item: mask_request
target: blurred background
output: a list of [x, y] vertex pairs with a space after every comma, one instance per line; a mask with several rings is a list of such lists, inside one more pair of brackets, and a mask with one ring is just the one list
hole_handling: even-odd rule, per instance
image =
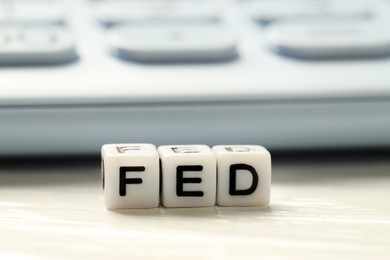
[[362, 148], [386, 149], [390, 144], [390, 6], [390, 2], [385, 0], [0, 0], [0, 156], [28, 155], [97, 155], [103, 143], [144, 142], [157, 144], [202, 143], [210, 145], [225, 143], [262, 144], [273, 150], [351, 149]]

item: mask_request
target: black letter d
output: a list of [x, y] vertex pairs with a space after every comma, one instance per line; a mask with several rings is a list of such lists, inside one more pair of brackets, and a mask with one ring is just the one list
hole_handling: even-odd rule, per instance
[[[234, 195], [249, 195], [253, 193], [256, 189], [258, 184], [258, 175], [256, 171], [252, 166], [245, 164], [234, 164], [230, 166], [229, 175], [230, 180], [229, 183], [229, 194], [233, 196]], [[246, 170], [250, 172], [252, 176], [252, 182], [251, 186], [247, 189], [241, 190], [237, 190], [236, 187], [237, 171], [240, 170]]]

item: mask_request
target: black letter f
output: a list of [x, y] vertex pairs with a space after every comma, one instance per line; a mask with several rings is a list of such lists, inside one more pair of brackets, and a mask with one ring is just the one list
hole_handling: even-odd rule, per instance
[[120, 167], [120, 175], [119, 188], [119, 192], [120, 196], [126, 196], [126, 184], [140, 184], [142, 183], [142, 179], [140, 178], [126, 178], [126, 172], [131, 172], [129, 171], [136, 172], [141, 172], [145, 171], [145, 167], [141, 166], [133, 166], [131, 167]]

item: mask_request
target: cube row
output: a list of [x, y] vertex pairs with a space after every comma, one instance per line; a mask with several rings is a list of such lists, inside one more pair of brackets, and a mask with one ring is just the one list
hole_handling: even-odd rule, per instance
[[208, 207], [217, 204], [221, 206], [267, 206], [270, 198], [271, 170], [271, 155], [264, 147], [255, 145], [219, 145], [212, 148], [205, 145], [173, 145], [157, 147], [151, 144], [107, 144], [102, 147], [102, 173], [103, 191], [107, 209], [150, 208], [158, 207], [160, 203], [166, 207]]

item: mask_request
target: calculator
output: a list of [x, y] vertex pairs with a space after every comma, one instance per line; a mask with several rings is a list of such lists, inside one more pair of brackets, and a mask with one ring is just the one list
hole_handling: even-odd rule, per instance
[[383, 0], [0, 0], [0, 156], [33, 155], [98, 154], [103, 143], [204, 144], [261, 144], [271, 149], [309, 149], [385, 147], [390, 145], [390, 1]]

